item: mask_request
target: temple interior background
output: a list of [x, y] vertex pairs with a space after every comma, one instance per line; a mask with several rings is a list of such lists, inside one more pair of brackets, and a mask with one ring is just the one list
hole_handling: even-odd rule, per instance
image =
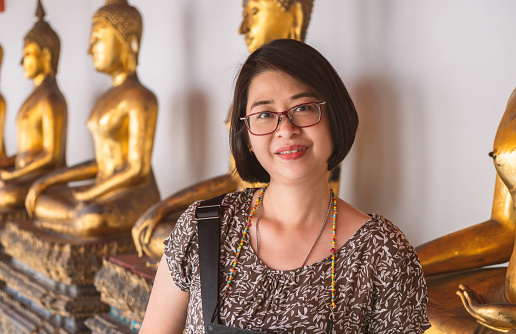
[[[493, 140], [508, 99], [516, 84], [516, 19], [516, 2], [508, 0], [416, 1], [316, 0], [306, 40], [328, 58], [342, 76], [356, 105], [361, 121], [355, 146], [343, 165], [340, 196], [363, 211], [380, 213], [396, 223], [414, 246], [487, 219], [491, 211], [496, 172], [488, 153], [492, 150]], [[229, 157], [228, 133], [224, 123], [231, 100], [232, 87], [237, 70], [249, 53], [243, 38], [238, 32], [242, 17], [242, 1], [228, 0], [211, 1], [199, 0], [135, 0], [130, 3], [141, 11], [144, 24], [138, 71], [141, 81], [155, 93], [159, 102], [158, 121], [152, 162], [162, 198], [194, 183], [227, 172]], [[111, 84], [109, 77], [95, 71], [87, 53], [92, 16], [96, 9], [104, 4], [104, 0], [45, 0], [46, 20], [61, 37], [61, 56], [57, 79], [68, 104], [68, 129], [67, 158], [69, 166], [93, 157], [93, 143], [85, 121], [95, 101]], [[20, 63], [24, 35], [34, 23], [35, 0], [5, 0], [5, 11], [0, 14], [0, 43], [5, 51], [0, 76], [0, 89], [7, 102], [5, 141], [8, 156], [16, 151], [16, 114], [33, 87], [32, 81], [25, 78]]]

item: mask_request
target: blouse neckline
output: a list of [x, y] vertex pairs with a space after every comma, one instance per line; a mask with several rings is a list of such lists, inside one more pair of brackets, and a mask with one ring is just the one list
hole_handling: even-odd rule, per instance
[[[320, 266], [329, 265], [331, 264], [331, 254], [324, 258], [316, 262], [293, 269], [283, 270], [274, 269], [269, 267], [261, 261], [250, 244], [248, 238], [246, 245], [247, 249], [251, 255], [252, 260], [258, 264], [261, 268], [270, 273], [281, 275], [288, 275], [297, 274], [302, 271]], [[353, 249], [348, 249], [349, 245], [360, 235], [362, 235], [362, 231], [381, 219], [380, 215], [374, 214], [367, 214], [371, 217], [359, 227], [354, 233], [336, 252], [336, 259], [337, 259]], [[250, 205], [255, 191], [260, 188], [247, 188], [243, 190], [246, 196], [245, 201], [244, 210], [240, 213], [242, 222], [246, 222]], [[238, 228], [240, 234], [243, 230], [243, 225]]]

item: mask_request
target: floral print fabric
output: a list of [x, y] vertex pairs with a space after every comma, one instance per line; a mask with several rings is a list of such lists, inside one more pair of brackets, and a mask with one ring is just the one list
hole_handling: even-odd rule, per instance
[[[426, 316], [427, 296], [426, 284], [417, 255], [400, 230], [390, 222], [379, 215], [374, 214], [336, 253], [336, 301], [334, 333], [422, 333], [431, 326]], [[326, 333], [330, 311], [331, 286], [331, 256], [313, 264], [289, 271], [279, 271], [268, 268], [260, 261], [247, 241], [243, 245], [232, 284], [226, 299], [220, 310], [219, 322], [226, 325], [272, 333]], [[185, 330], [187, 334], [204, 333], [199, 272], [197, 225], [194, 212], [200, 202], [194, 202], [180, 217], [174, 230], [165, 241], [165, 254], [173, 280], [180, 289], [190, 293]], [[219, 282], [222, 290], [229, 276], [229, 271], [244, 229], [249, 208], [255, 189], [247, 189], [228, 194], [222, 203], [224, 211], [221, 227], [220, 273]]]

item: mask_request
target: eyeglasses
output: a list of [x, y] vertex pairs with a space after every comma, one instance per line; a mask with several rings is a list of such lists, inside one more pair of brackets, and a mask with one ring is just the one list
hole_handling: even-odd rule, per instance
[[302, 128], [313, 126], [319, 123], [321, 119], [321, 106], [327, 102], [313, 102], [311, 103], [306, 103], [297, 105], [282, 112], [278, 112], [266, 111], [254, 113], [241, 118], [239, 120], [244, 120], [247, 128], [251, 134], [259, 136], [270, 134], [276, 131], [280, 123], [282, 115], [285, 115], [291, 123], [297, 127]]

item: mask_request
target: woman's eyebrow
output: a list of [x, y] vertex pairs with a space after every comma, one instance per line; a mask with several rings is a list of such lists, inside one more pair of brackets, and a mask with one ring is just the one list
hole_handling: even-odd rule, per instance
[[251, 105], [250, 109], [254, 109], [253, 108], [261, 105], [265, 105], [272, 104], [273, 101], [271, 100], [260, 100], [255, 102]]
[[311, 97], [315, 98], [319, 97], [314, 93], [308, 92], [303, 92], [298, 94], [297, 94], [291, 97], [291, 100], [294, 100], [306, 97]]
[[[290, 100], [293, 101], [301, 98], [308, 97], [318, 98], [318, 97], [315, 93], [307, 92], [302, 92], [297, 94], [296, 94], [291, 97]], [[262, 105], [268, 105], [273, 103], [275, 101], [271, 100], [258, 100], [260, 101], [256, 101], [251, 105], [250, 109], [252, 109], [255, 107]]]

